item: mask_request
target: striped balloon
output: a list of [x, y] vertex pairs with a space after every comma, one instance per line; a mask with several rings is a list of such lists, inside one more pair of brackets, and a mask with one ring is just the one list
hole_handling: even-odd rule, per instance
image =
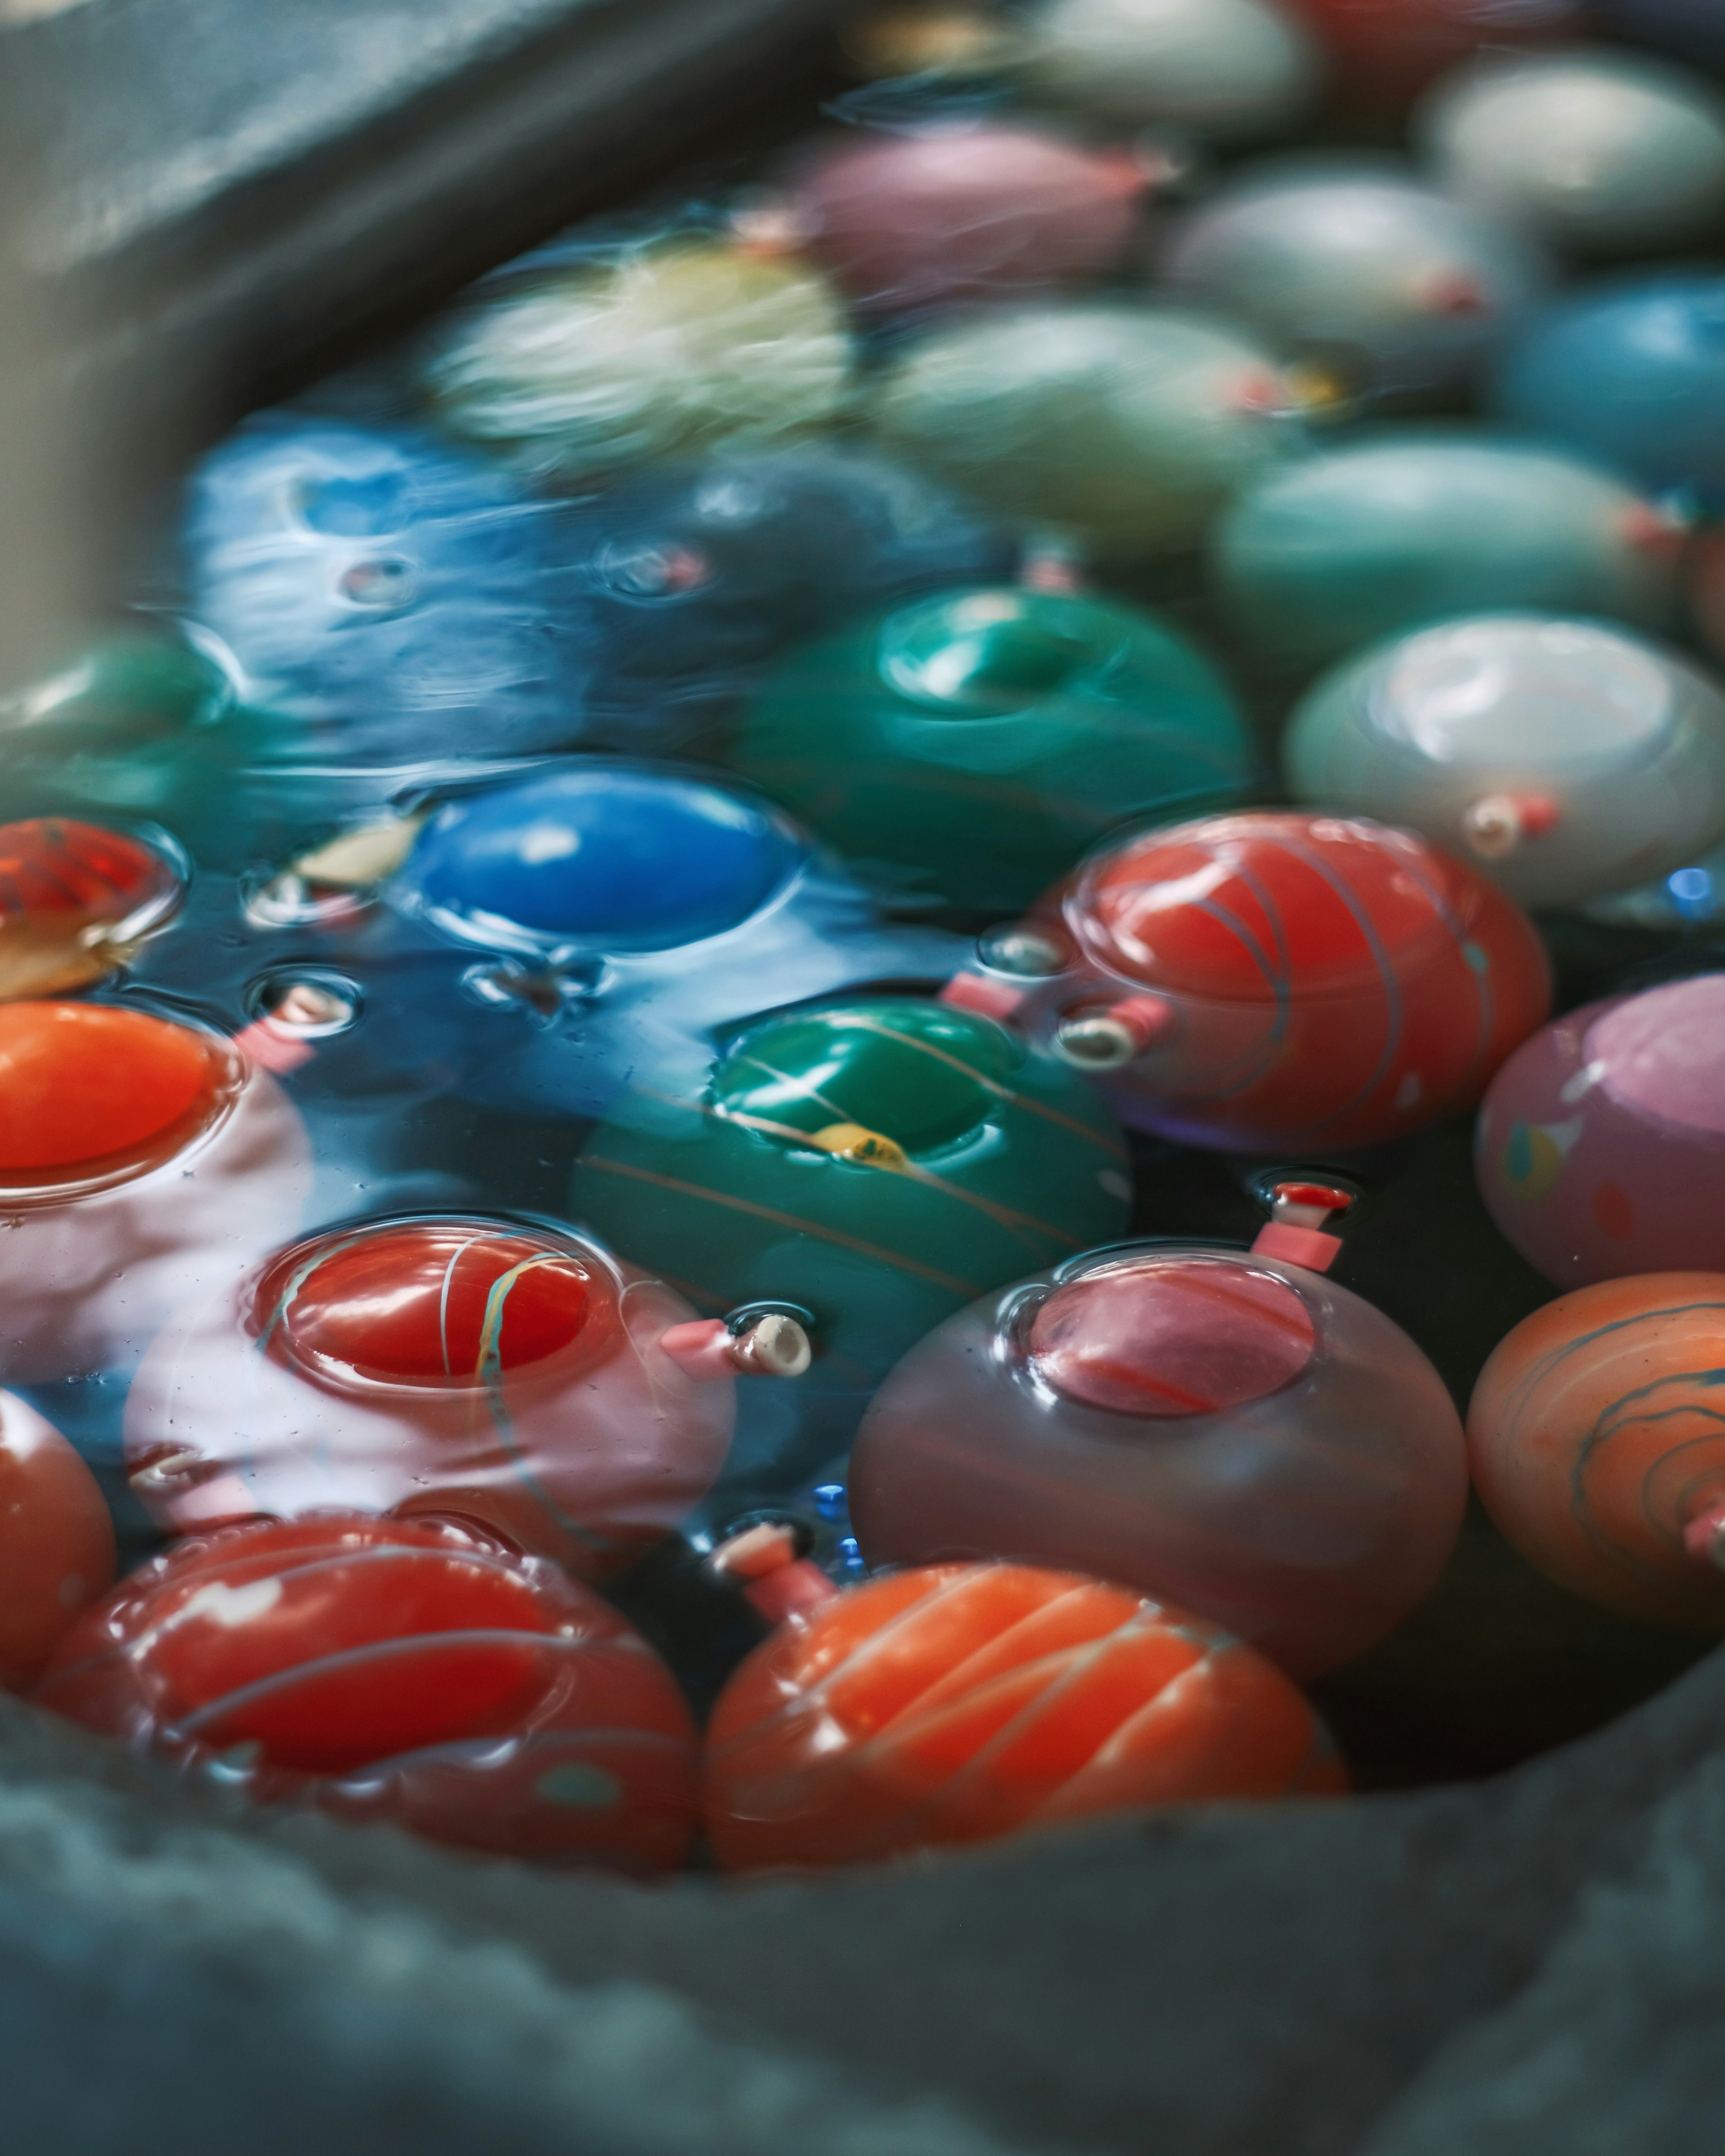
[[733, 1870], [860, 1861], [934, 1845], [978, 1841], [1154, 1804], [1340, 1792], [1347, 1780], [1323, 1729], [1301, 1692], [1260, 1656], [1214, 1627], [1135, 1591], [1069, 1573], [1001, 1563], [932, 1566], [882, 1576], [783, 1627], [743, 1663], [720, 1698], [708, 1731], [704, 1799], [708, 1831], [721, 1865]]
[[1497, 1525], [1524, 1556], [1561, 1585], [1599, 1605], [1645, 1621], [1707, 1630], [1725, 1630], [1725, 1575], [1710, 1549], [1685, 1538], [1725, 1504], [1725, 1273], [1677, 1272], [1636, 1276], [1586, 1286], [1537, 1311], [1510, 1332], [1484, 1367], [1469, 1409], [1468, 1439], [1476, 1486]]
[[379, 1522], [336, 1514], [297, 1523], [244, 1526], [182, 1543], [126, 1579], [64, 1635], [35, 1695], [43, 1706], [193, 1768], [211, 1768], [264, 1800], [310, 1800], [348, 1818], [390, 1818], [432, 1838], [502, 1853], [658, 1871], [679, 1862], [692, 1831], [695, 1736], [679, 1691], [658, 1657], [609, 1606], [555, 1570], [448, 1523]]
[[1125, 1120], [1191, 1142], [1232, 1146], [1361, 1147], [1387, 1142], [1473, 1103], [1506, 1055], [1543, 1019], [1550, 1000], [1549, 971], [1538, 937], [1528, 920], [1486, 878], [1414, 834], [1362, 819], [1266, 810], [1211, 818], [1130, 838], [1093, 855], [1064, 895], [1063, 910], [1084, 980], [1060, 983], [1065, 1008], [1147, 991], [1168, 1004], [1175, 1019], [1110, 1087]]

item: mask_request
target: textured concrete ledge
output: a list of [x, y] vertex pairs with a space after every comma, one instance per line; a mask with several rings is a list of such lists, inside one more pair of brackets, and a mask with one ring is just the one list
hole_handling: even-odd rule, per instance
[[135, 495], [247, 405], [296, 385], [381, 325], [404, 320], [589, 208], [645, 185], [691, 146], [720, 147], [826, 56], [829, 24], [855, 0], [307, 0], [269, 9], [237, 0], [88, 0], [69, 12], [0, 29], [0, 239], [58, 321], [64, 375], [80, 398], [84, 460], [71, 483], [82, 498], [105, 484]]

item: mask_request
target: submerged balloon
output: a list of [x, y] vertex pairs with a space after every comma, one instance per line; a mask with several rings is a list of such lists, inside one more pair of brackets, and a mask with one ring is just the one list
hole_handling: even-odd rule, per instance
[[814, 272], [775, 255], [726, 239], [688, 235], [570, 259], [529, 258], [494, 292], [482, 286], [470, 309], [444, 330], [424, 367], [424, 388], [442, 423], [461, 438], [501, 453], [528, 475], [559, 484], [588, 480], [657, 456], [693, 454], [726, 443], [759, 448], [824, 427], [838, 415], [850, 390], [853, 347], [835, 295]]
[[283, 411], [254, 418], [206, 458], [191, 480], [183, 532], [191, 608], [228, 643], [244, 671], [247, 699], [295, 722], [282, 749], [303, 757], [401, 764], [452, 754], [481, 757], [567, 746], [583, 736], [588, 638], [570, 601], [558, 509], [528, 500], [499, 471], [409, 429], [365, 427]]
[[973, 492], [998, 511], [1038, 525], [1068, 529], [1102, 555], [1127, 560], [1154, 557], [1191, 544], [1240, 487], [1288, 449], [1297, 393], [1270, 354], [1244, 336], [1189, 314], [1118, 302], [996, 311], [927, 334], [889, 367], [875, 395], [875, 419], [886, 442]]

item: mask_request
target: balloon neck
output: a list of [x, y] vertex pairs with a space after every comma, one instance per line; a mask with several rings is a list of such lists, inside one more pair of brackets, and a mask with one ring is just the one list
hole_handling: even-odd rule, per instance
[[1683, 1530], [1683, 1541], [1689, 1555], [1697, 1561], [1725, 1571], [1725, 1497], [1716, 1498], [1687, 1522]]
[[799, 1553], [797, 1533], [789, 1525], [768, 1521], [749, 1527], [720, 1543], [710, 1561], [714, 1571], [737, 1581], [747, 1599], [763, 1617], [775, 1625], [806, 1617], [836, 1598], [839, 1591], [809, 1558]]
[[813, 1350], [807, 1331], [793, 1317], [769, 1312], [735, 1333], [723, 1319], [699, 1320], [673, 1326], [660, 1337], [660, 1347], [685, 1374], [696, 1381], [742, 1376], [788, 1378], [800, 1376], [809, 1368]]
[[1470, 806], [1462, 818], [1463, 834], [1471, 851], [1485, 860], [1506, 859], [1529, 843], [1553, 832], [1563, 820], [1558, 805], [1548, 797], [1539, 794], [1505, 793], [1484, 797]]
[[1165, 998], [1152, 994], [1143, 994], [1070, 1011], [1057, 1023], [1052, 1042], [1056, 1055], [1073, 1066], [1096, 1074], [1121, 1070], [1152, 1050], [1175, 1026], [1175, 1009]]
[[1322, 1180], [1291, 1178], [1274, 1183], [1268, 1194], [1271, 1218], [1251, 1244], [1252, 1252], [1320, 1273], [1327, 1272], [1343, 1246], [1339, 1237], [1326, 1231], [1326, 1224], [1333, 1218], [1339, 1221], [1356, 1203], [1355, 1193]]

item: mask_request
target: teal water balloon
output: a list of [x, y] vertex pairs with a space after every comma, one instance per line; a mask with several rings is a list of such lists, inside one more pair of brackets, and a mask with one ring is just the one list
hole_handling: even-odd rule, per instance
[[1686, 538], [1681, 523], [1607, 471], [1559, 451], [1459, 430], [1389, 430], [1268, 475], [1243, 495], [1216, 532], [1211, 562], [1219, 599], [1244, 635], [1270, 655], [1291, 664], [1324, 662], [1395, 631], [1453, 614], [1497, 608], [1602, 614], [1657, 630], [1675, 611], [1676, 567]]
[[1083, 1075], [988, 1018], [923, 998], [865, 996], [783, 1012], [732, 1033], [696, 1085], [678, 1091], [647, 1068], [611, 1105], [572, 1166], [572, 1215], [598, 1230], [627, 1232], [639, 1263], [665, 1265], [704, 1315], [773, 1304], [805, 1312], [818, 1352], [811, 1369], [789, 1383], [742, 1381], [738, 1439], [722, 1485], [733, 1507], [783, 1499], [846, 1447], [871, 1392], [902, 1352], [979, 1291], [1016, 1276], [1024, 1262], [1052, 1263], [1124, 1234], [1132, 1200], [1130, 1168], [1116, 1120]]
[[1001, 514], [1069, 533], [1100, 556], [1131, 561], [1168, 554], [1194, 543], [1237, 490], [1296, 445], [1298, 388], [1265, 346], [1244, 332], [1188, 312], [1120, 302], [995, 311], [937, 329], [911, 345], [886, 372], [875, 395], [874, 419], [885, 440], [904, 456], [963, 487]]
[[744, 716], [731, 761], [846, 855], [885, 866], [959, 906], [1005, 911], [1029, 905], [1109, 829], [1128, 817], [1175, 817], [1241, 799], [1255, 774], [1250, 739], [1229, 685], [1197, 648], [1148, 613], [1114, 600], [999, 587], [967, 590], [913, 603], [793, 655]]
[[1725, 274], [1706, 269], [1636, 272], [1579, 289], [1538, 312], [1512, 341], [1496, 377], [1494, 400], [1497, 413], [1512, 425], [1611, 463], [1648, 489], [1692, 490], [1714, 505], [1725, 501]]

